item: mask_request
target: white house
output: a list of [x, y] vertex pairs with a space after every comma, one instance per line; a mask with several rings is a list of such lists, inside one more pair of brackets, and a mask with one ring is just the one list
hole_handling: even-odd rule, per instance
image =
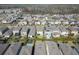
[[60, 33], [56, 32], [51, 34], [53, 35], [51, 36], [56, 37], [60, 37]]
[[22, 27], [21, 32], [21, 36], [27, 36], [28, 34], [28, 28], [29, 27], [26, 26]]
[[61, 36], [68, 36], [69, 32], [64, 26], [60, 26]]
[[9, 29], [7, 27], [0, 27], [0, 34], [1, 36]]
[[42, 26], [36, 26], [36, 30], [37, 36], [39, 36], [43, 37], [44, 33], [44, 27]]
[[41, 25], [46, 25], [47, 23], [47, 21], [45, 20], [40, 20]]
[[70, 19], [69, 24], [73, 25], [77, 24], [77, 21], [73, 20], [71, 20]]
[[17, 23], [20, 25], [27, 25], [27, 22], [29, 21], [22, 19], [24, 20], [19, 20], [21, 21]]
[[55, 26], [51, 26], [52, 30], [52, 36], [55, 37], [60, 37], [60, 31], [58, 27], [54, 25]]
[[45, 32], [44, 30], [44, 36], [47, 40], [48, 39], [52, 38], [52, 32], [50, 30], [46, 30]]
[[68, 20], [63, 20], [62, 23], [66, 25], [70, 23], [69, 22]]
[[0, 22], [5, 23], [7, 23], [7, 21], [8, 20], [4, 19]]
[[20, 35], [21, 27], [14, 27], [13, 30], [13, 35], [17, 36]]
[[57, 19], [57, 21], [55, 18], [55, 24], [61, 24], [61, 20]]
[[35, 25], [41, 25], [41, 22], [39, 20], [35, 20]]
[[28, 38], [34, 38], [36, 34], [36, 31], [35, 26], [32, 26], [28, 29], [30, 29], [28, 34]]
[[6, 31], [3, 35], [5, 35], [3, 36], [9, 38], [12, 34], [12, 30], [10, 30]]
[[28, 22], [29, 25], [34, 25], [34, 20], [31, 20], [29, 21]]
[[46, 21], [50, 24], [55, 24], [55, 20], [53, 19]]
[[74, 36], [78, 34], [79, 28], [79, 27], [69, 27], [69, 29], [72, 35], [73, 33], [74, 35]]
[[45, 27], [44, 33], [44, 37], [47, 39], [53, 38], [52, 37], [52, 32], [51, 27]]
[[17, 19], [15, 18], [8, 17], [4, 19], [0, 22], [5, 23], [11, 23], [15, 21]]

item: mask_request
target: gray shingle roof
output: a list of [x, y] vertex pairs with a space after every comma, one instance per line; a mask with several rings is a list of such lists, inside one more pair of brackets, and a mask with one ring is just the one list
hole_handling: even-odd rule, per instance
[[0, 27], [0, 32], [2, 32], [6, 30], [7, 29], [9, 28], [6, 27]]
[[36, 41], [35, 45], [35, 49], [34, 54], [37, 55], [46, 55], [45, 45], [44, 42], [40, 41]]
[[20, 52], [20, 55], [31, 55], [32, 53], [32, 46], [28, 46], [27, 45], [23, 46]]
[[61, 55], [62, 54], [61, 50], [60, 50], [55, 42], [49, 41], [44, 41], [46, 42], [46, 46], [47, 52], [49, 55]]
[[27, 26], [23, 26], [25, 27], [22, 27], [21, 32], [27, 32], [28, 31], [28, 27]]
[[9, 45], [10, 44], [0, 44], [0, 55], [4, 53], [7, 49]]
[[59, 43], [59, 46], [62, 51], [64, 55], [76, 55], [77, 54], [69, 45], [61, 43]]
[[21, 29], [21, 27], [15, 27], [14, 26], [13, 31], [20, 31]]
[[21, 46], [21, 44], [11, 44], [11, 45], [5, 53], [5, 55], [14, 55], [18, 54], [19, 50]]
[[30, 30], [28, 36], [35, 36], [36, 31], [35, 27], [30, 27]]
[[12, 31], [10, 30], [6, 31], [4, 34], [4, 36], [9, 35], [9, 36], [12, 35]]

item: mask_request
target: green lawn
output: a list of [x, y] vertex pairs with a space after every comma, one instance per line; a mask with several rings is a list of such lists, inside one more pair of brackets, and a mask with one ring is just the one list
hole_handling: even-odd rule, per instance
[[74, 42], [75, 40], [75, 38], [71, 36], [67, 37], [63, 37], [53, 38], [52, 40], [56, 42], [60, 42], [67, 43], [69, 41]]
[[[52, 41], [59, 42], [68, 43], [70, 41], [71, 42], [75, 42], [75, 38], [72, 36], [64, 37], [60, 37], [48, 39], [44, 38], [46, 37], [42, 37], [38, 36], [40, 37], [34, 37], [34, 38], [30, 40], [40, 41]], [[9, 38], [7, 42], [8, 43], [17, 43], [17, 42], [26, 44], [28, 40], [29, 40], [31, 39], [26, 38], [28, 37], [23, 37], [17, 36], [19, 37], [15, 36], [13, 36]]]
[[27, 37], [21, 37], [19, 40], [20, 43], [26, 44], [26, 43], [28, 39]]
[[20, 43], [24, 43], [25, 44], [27, 40], [27, 37], [23, 37], [17, 36], [13, 36], [9, 38], [7, 42], [8, 43], [15, 43], [19, 42]]

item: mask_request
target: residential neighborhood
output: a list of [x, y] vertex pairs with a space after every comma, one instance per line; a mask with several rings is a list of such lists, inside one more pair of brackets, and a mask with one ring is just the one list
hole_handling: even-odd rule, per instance
[[66, 13], [62, 14], [56, 13], [57, 14], [53, 13], [52, 14], [48, 13], [44, 14], [38, 13], [40, 14], [27, 13], [23, 11], [27, 9], [21, 8], [4, 8], [6, 9], [2, 8], [4, 9], [0, 9], [0, 54], [5, 55], [79, 55], [79, 46], [77, 46], [79, 43], [79, 14], [75, 13], [71, 13], [67, 14]]

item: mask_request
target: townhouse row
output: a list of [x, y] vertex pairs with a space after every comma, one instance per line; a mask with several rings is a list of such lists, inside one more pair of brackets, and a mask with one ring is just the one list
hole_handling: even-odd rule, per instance
[[0, 36], [7, 37], [9, 37], [13, 35], [16, 36], [25, 36], [29, 38], [40, 37], [38, 38], [43, 37], [41, 38], [46, 37], [44, 38], [49, 39], [55, 37], [68, 36], [69, 34], [73, 34], [75, 36], [79, 34], [79, 27], [75, 26], [71, 27], [57, 26], [56, 25], [50, 26], [52, 25], [48, 26], [47, 25], [45, 26], [27, 26], [17, 27], [17, 26], [10, 29], [7, 27], [0, 27]]

